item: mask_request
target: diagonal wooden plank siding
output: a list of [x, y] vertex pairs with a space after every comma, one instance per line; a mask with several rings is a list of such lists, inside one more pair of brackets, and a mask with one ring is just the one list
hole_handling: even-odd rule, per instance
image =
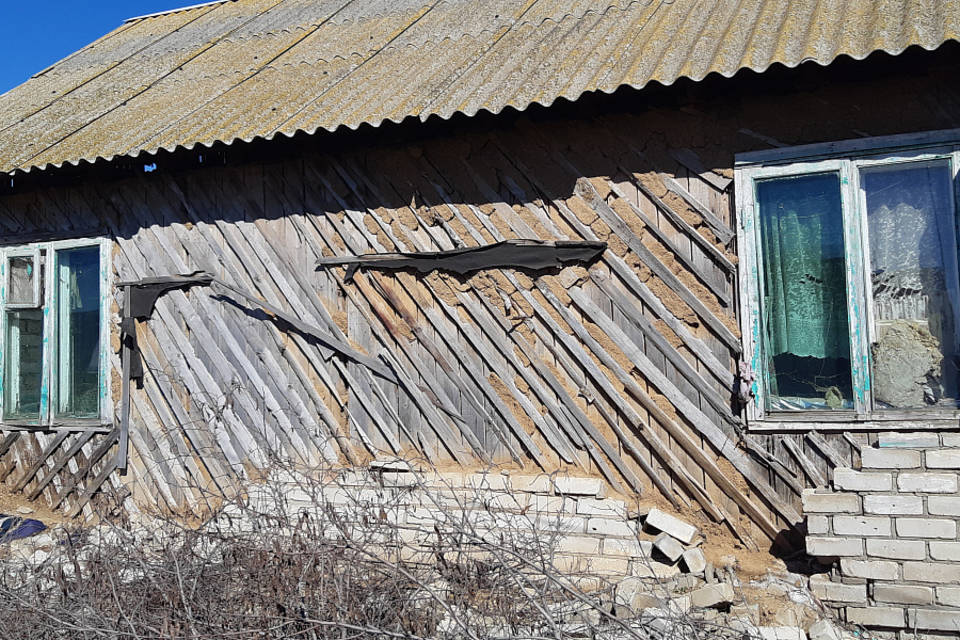
[[[111, 434], [6, 433], [0, 443], [0, 481], [70, 512], [98, 508], [97, 500], [129, 499], [174, 510], [195, 509], [216, 492], [231, 492], [272, 464], [268, 452], [304, 465], [359, 463], [381, 453], [427, 456], [438, 464], [477, 468], [498, 464], [595, 474], [623, 493], [658, 494], [680, 506], [695, 505], [741, 532], [772, 536], [796, 522], [800, 490], [811, 482], [799, 459], [806, 458], [822, 476], [839, 463], [852, 462], [863, 435], [746, 435], [729, 404], [739, 343], [734, 281], [737, 262], [729, 188], [733, 151], [758, 146], [753, 130], [791, 143], [858, 136], [861, 113], [889, 88], [881, 81], [851, 97], [842, 92], [805, 98], [809, 118], [835, 118], [811, 134], [790, 118], [772, 123], [770, 113], [784, 101], [778, 94], [739, 119], [665, 110], [648, 117], [612, 114], [460, 132], [422, 142], [291, 153], [285, 162], [225, 163], [221, 152], [207, 151], [199, 169], [157, 171], [122, 180], [92, 180], [0, 196], [0, 230], [6, 243], [38, 231], [77, 236], [95, 229], [114, 238], [114, 273], [119, 280], [204, 270], [386, 361], [398, 381], [385, 380], [215, 288], [173, 292], [159, 300], [154, 317], [137, 328], [146, 371], [143, 389], [132, 389], [130, 470], [124, 478], [112, 472], [115, 450]], [[315, 271], [316, 257], [382, 251], [442, 250], [511, 238], [605, 240], [610, 247], [596, 264], [537, 275], [504, 269], [462, 278], [362, 271], [348, 284], [342, 268]], [[957, 127], [955, 101], [896, 124], [899, 131]], [[119, 356], [113, 354], [114, 400], [119, 400]], [[870, 133], [886, 133], [895, 118]]]

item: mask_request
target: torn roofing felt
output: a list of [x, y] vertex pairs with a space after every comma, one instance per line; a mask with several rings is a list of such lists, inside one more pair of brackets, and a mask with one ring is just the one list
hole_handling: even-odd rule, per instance
[[485, 269], [502, 268], [512, 268], [538, 271], [553, 268], [561, 268], [569, 263], [588, 263], [597, 259], [607, 247], [607, 243], [596, 241], [563, 241], [547, 242], [536, 240], [521, 239], [504, 241], [484, 246], [432, 252], [366, 254], [359, 256], [339, 256], [320, 258], [317, 263], [318, 268], [333, 266], [348, 266], [346, 281], [350, 280], [359, 267], [387, 270], [413, 270], [423, 273], [439, 270], [466, 275]]

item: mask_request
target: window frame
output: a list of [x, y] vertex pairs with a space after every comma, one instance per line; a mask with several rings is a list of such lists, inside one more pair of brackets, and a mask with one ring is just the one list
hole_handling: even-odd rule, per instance
[[[872, 410], [870, 339], [875, 334], [871, 291], [866, 276], [870, 263], [865, 195], [860, 183], [860, 168], [946, 159], [951, 163], [955, 240], [960, 254], [960, 234], [957, 217], [960, 212], [960, 129], [781, 148], [736, 155], [734, 178], [738, 243], [739, 249], [740, 321], [744, 361], [749, 363], [755, 378], [752, 384], [752, 397], [745, 408], [748, 429], [758, 431], [849, 430], [919, 430], [958, 427], [960, 408]], [[840, 176], [845, 248], [847, 299], [854, 406], [852, 411], [813, 410], [789, 412], [767, 411], [766, 406], [769, 373], [762, 345], [761, 301], [763, 297], [762, 257], [755, 186], [758, 179], [804, 175], [834, 171]], [[952, 275], [960, 280], [960, 274], [955, 271]]]
[[[106, 430], [112, 427], [114, 409], [111, 394], [110, 346], [112, 286], [111, 245], [107, 238], [85, 238], [70, 240], [38, 242], [0, 247], [0, 280], [4, 285], [0, 292], [0, 426], [6, 429], [49, 431], [66, 429], [73, 430]], [[58, 302], [56, 281], [57, 273], [57, 255], [60, 250], [96, 247], [99, 251], [100, 317], [98, 369], [98, 416], [88, 418], [56, 418], [55, 404], [58, 397], [58, 360], [54, 351], [60, 324], [55, 311]], [[7, 311], [25, 308], [40, 308], [44, 319], [41, 373], [40, 411], [37, 420], [8, 419], [4, 391], [7, 350]], [[9, 273], [8, 259], [12, 256], [34, 255], [37, 260], [42, 250], [46, 251], [46, 267], [44, 271], [43, 294], [37, 306], [7, 305]]]

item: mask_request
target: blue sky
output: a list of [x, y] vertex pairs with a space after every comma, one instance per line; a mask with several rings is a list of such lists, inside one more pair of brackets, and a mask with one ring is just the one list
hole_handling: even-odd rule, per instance
[[92, 0], [88, 1], [66, 0], [5, 0], [0, 18], [0, 94], [25, 81], [32, 75], [117, 27], [127, 18], [198, 3], [203, 0]]

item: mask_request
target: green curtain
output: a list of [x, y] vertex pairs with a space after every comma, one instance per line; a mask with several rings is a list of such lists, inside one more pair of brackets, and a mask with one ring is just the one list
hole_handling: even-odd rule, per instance
[[760, 216], [765, 291], [763, 312], [767, 333], [767, 350], [770, 357], [788, 353], [801, 357], [830, 358], [849, 358], [849, 337], [846, 300], [842, 213], [839, 178], [835, 173], [758, 181], [757, 188]]

